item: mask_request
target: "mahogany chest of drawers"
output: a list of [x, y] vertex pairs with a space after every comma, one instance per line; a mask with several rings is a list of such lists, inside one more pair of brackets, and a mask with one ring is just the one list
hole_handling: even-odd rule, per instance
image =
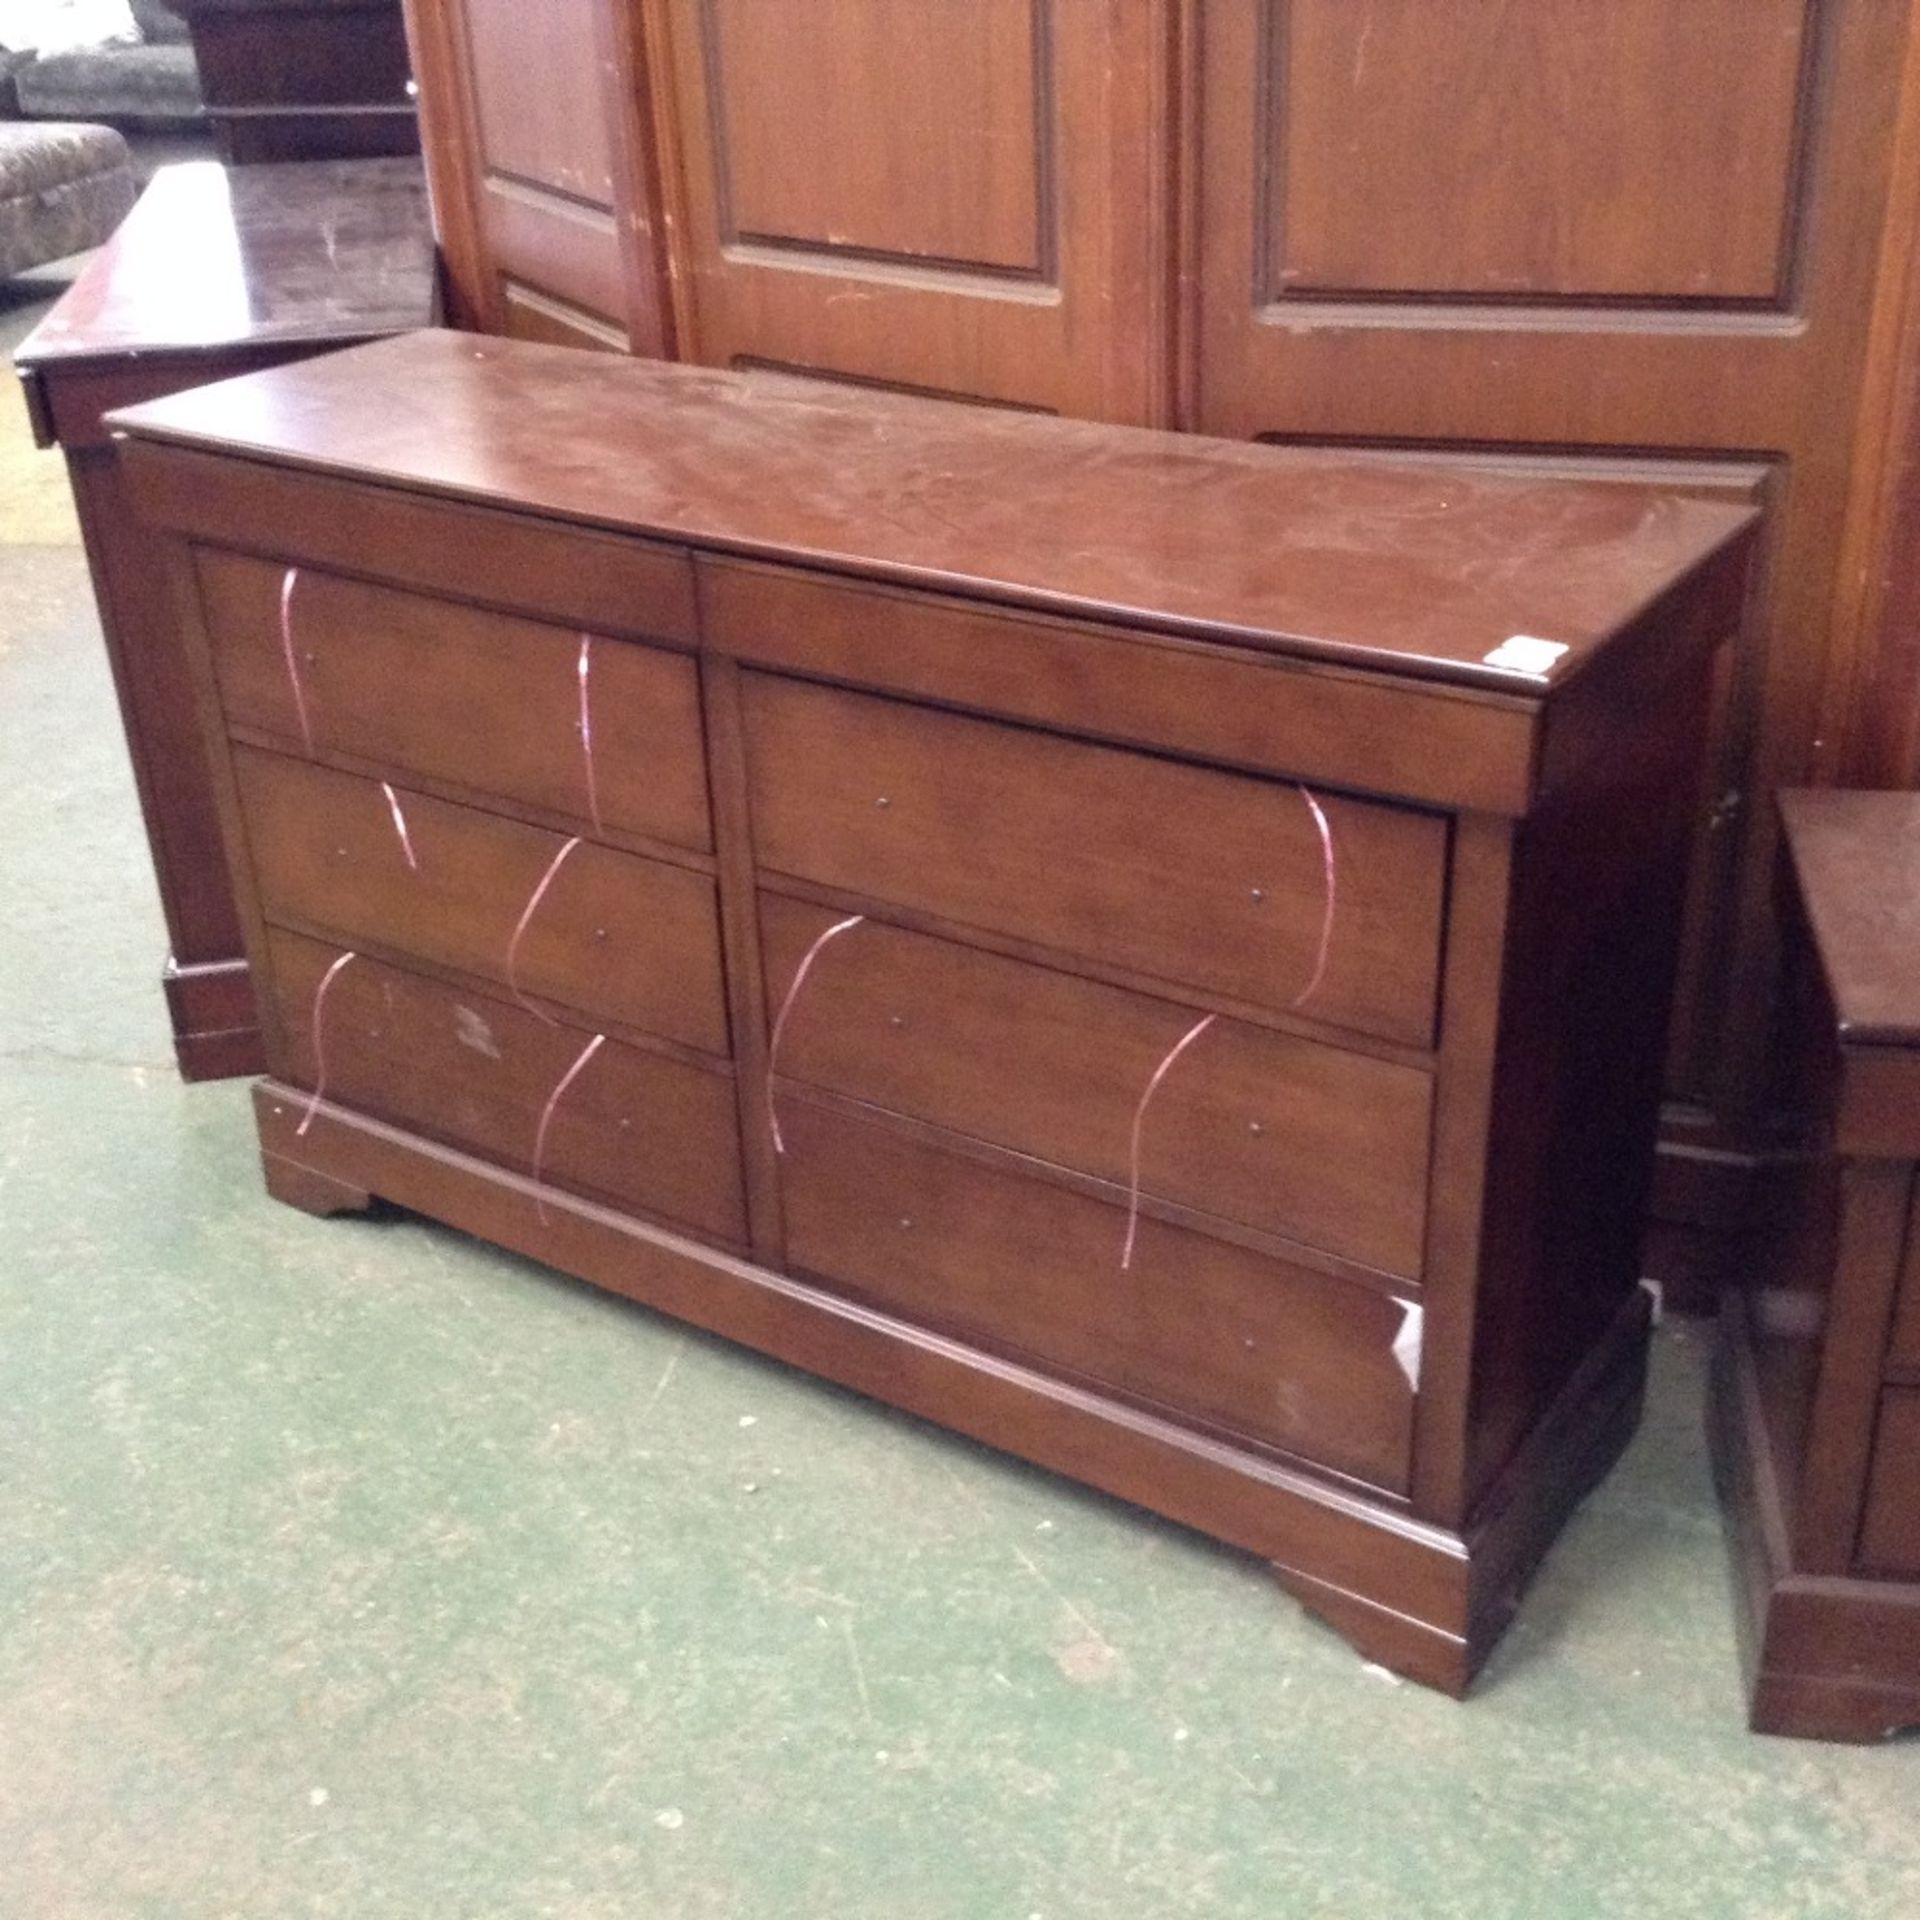
[[117, 415], [144, 511], [171, 532], [251, 957], [264, 982], [270, 1075], [256, 1106], [270, 1190], [323, 1213], [383, 1197], [517, 1249], [1247, 1547], [1374, 1658], [1441, 1687], [1464, 1689], [1561, 1520], [1631, 1433], [1642, 1389], [1646, 1312], [1636, 1276], [1681, 893], [1714, 648], [1737, 618], [1750, 516], [1716, 503], [1166, 436], [427, 332]]
[[1780, 796], [1785, 829], [1781, 881], [1789, 993], [1782, 998], [1782, 1106], [1799, 1130], [1798, 1178], [1778, 1182], [1784, 1197], [1751, 1284], [1724, 1303], [1711, 1415], [1716, 1468], [1731, 1525], [1753, 1724], [1757, 1731], [1867, 1741], [1920, 1723], [1920, 794], [1794, 791]]
[[180, 1073], [190, 1081], [259, 1072], [263, 1059], [260, 1031], [204, 748], [157, 539], [133, 512], [102, 416], [112, 408], [427, 325], [435, 313], [434, 256], [423, 173], [417, 160], [390, 159], [234, 168], [198, 161], [160, 169], [114, 237], [92, 259], [14, 356], [39, 444], [64, 448], [170, 944], [162, 976]]

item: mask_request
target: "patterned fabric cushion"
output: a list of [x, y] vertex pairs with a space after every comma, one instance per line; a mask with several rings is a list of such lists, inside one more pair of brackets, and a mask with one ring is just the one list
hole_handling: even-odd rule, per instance
[[39, 123], [7, 123], [0, 126], [0, 192], [10, 196], [60, 185], [132, 163], [127, 141], [110, 127], [85, 124]]
[[29, 115], [66, 121], [77, 118], [171, 120], [199, 117], [202, 103], [193, 48], [185, 45], [133, 45], [45, 56], [20, 71], [15, 81], [22, 112]]
[[80, 125], [0, 122], [0, 278], [102, 244], [131, 208], [137, 191], [126, 141], [110, 128]]

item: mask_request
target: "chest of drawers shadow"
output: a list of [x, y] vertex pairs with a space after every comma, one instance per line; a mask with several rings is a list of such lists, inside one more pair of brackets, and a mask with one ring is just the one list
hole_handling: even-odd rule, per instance
[[1376, 1660], [1463, 1691], [1561, 1521], [1630, 1435], [1642, 1387], [1647, 1316], [1635, 1272], [1713, 652], [1738, 616], [1751, 517], [1636, 487], [1529, 482], [1167, 436], [426, 333], [117, 415], [142, 506], [169, 535], [268, 1039], [257, 1111], [269, 1189], [320, 1213], [383, 1196], [1245, 1546]]

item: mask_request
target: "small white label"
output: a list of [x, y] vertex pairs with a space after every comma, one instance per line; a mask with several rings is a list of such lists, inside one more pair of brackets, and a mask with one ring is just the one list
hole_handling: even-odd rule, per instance
[[1483, 657], [1486, 665], [1543, 678], [1569, 650], [1565, 644], [1527, 635], [1514, 635]]
[[1392, 1355], [1407, 1381], [1410, 1391], [1418, 1394], [1423, 1353], [1424, 1309], [1418, 1302], [1399, 1301], [1403, 1314], [1402, 1326], [1392, 1344]]

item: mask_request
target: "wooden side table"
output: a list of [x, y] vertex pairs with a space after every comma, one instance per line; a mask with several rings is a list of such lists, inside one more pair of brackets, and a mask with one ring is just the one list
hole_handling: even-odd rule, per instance
[[1780, 1057], [1788, 1106], [1806, 1149], [1753, 1283], [1725, 1308], [1710, 1414], [1716, 1471], [1730, 1519], [1755, 1730], [1863, 1742], [1920, 1722], [1920, 1148], [1920, 793], [1800, 792], [1782, 795], [1785, 835], [1781, 883], [1788, 975]]
[[256, 1016], [190, 680], [182, 655], [159, 542], [132, 514], [102, 415], [110, 409], [430, 323], [434, 312], [434, 263], [422, 174], [415, 160], [390, 159], [231, 169], [204, 162], [162, 170], [116, 234], [16, 355], [38, 443], [65, 449], [172, 946], [164, 976], [181, 1072], [190, 1080], [253, 1072], [263, 1065]]

